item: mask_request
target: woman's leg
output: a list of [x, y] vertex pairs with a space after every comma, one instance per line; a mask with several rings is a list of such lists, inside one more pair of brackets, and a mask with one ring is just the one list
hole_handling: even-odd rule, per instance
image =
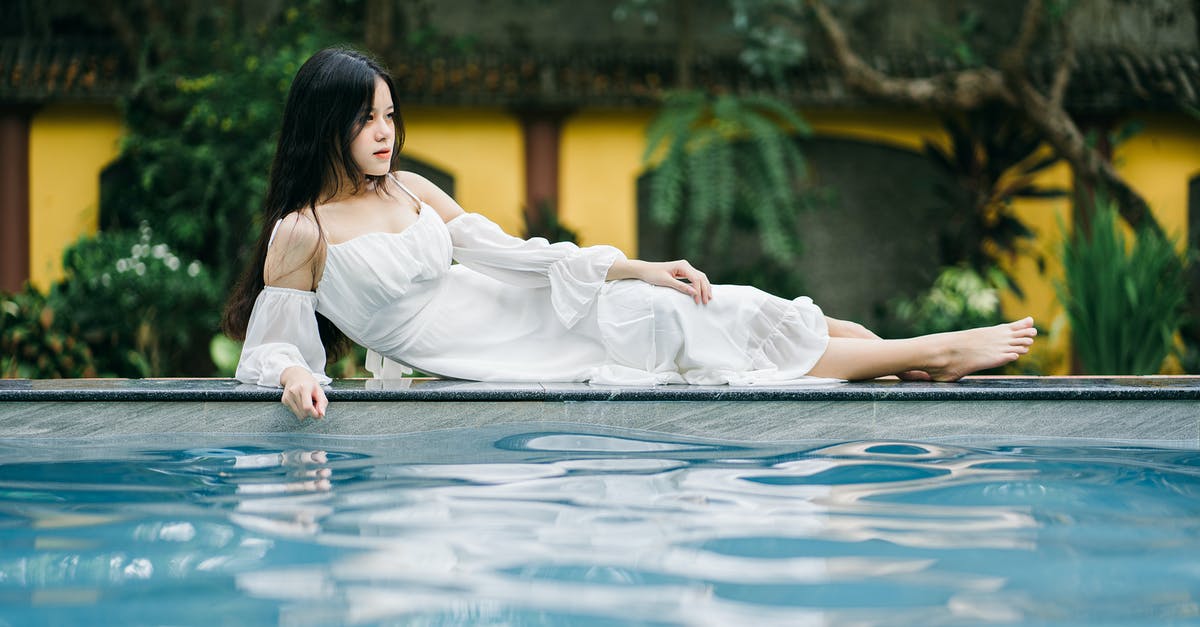
[[1012, 361], [1027, 353], [1036, 333], [1031, 317], [1009, 323], [961, 331], [929, 335], [904, 340], [890, 340], [844, 337], [831, 337], [825, 352], [808, 375], [856, 380], [873, 378], [912, 371], [924, 371], [935, 381], [954, 381], [973, 372], [999, 366]]

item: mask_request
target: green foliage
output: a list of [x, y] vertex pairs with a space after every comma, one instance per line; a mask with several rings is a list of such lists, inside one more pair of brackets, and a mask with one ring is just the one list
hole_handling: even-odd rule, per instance
[[[248, 33], [228, 25], [202, 40], [180, 41], [176, 53], [145, 73], [123, 105], [126, 128], [119, 159], [102, 180], [102, 229], [129, 229], [146, 221], [185, 256], [200, 259], [222, 285], [228, 285], [240, 270], [241, 263], [257, 236], [258, 219], [284, 101], [293, 75], [307, 57], [333, 40], [320, 25], [315, 2], [298, 2], [272, 22]], [[215, 27], [234, 18], [215, 2], [211, 9], [196, 18]]]
[[943, 268], [930, 289], [914, 298], [900, 298], [892, 300], [888, 306], [888, 335], [908, 337], [999, 324], [1004, 320], [1000, 309], [999, 293], [1008, 287], [1008, 281], [1002, 272], [994, 268], [980, 272], [966, 265]]
[[953, 27], [941, 24], [932, 25], [931, 29], [934, 38], [941, 53], [947, 56], [951, 56], [965, 66], [978, 66], [982, 61], [978, 52], [972, 45], [972, 40], [978, 37], [982, 28], [983, 18], [977, 10], [967, 8], [963, 13], [957, 24]]
[[549, 202], [542, 202], [539, 206], [536, 219], [530, 221], [530, 214], [527, 210], [522, 212], [525, 222], [524, 238], [540, 237], [552, 242], [564, 242], [579, 243], [578, 233], [564, 224], [559, 219], [558, 213], [553, 204]]
[[734, 29], [745, 38], [746, 44], [740, 54], [740, 61], [754, 74], [768, 76], [781, 84], [784, 79], [784, 72], [804, 59], [809, 52], [803, 35], [807, 20], [803, 0], [729, 0]]
[[1188, 261], [1176, 252], [1175, 242], [1153, 230], [1144, 228], [1137, 231], [1132, 247], [1128, 245], [1112, 201], [1098, 200], [1091, 215], [1091, 227], [1079, 229], [1064, 241], [1062, 252], [1064, 278], [1055, 284], [1071, 325], [1076, 353], [1086, 374], [1122, 374], [1141, 375], [1158, 373], [1166, 357], [1174, 350], [1175, 336], [1185, 321], [1185, 306], [1187, 299], [1186, 269]]
[[96, 372], [92, 352], [86, 344], [74, 338], [43, 294], [27, 284], [24, 291], [11, 294], [0, 294], [0, 378], [96, 377]]
[[[945, 264], [965, 263], [979, 272], [986, 273], [997, 267], [1001, 258], [1028, 251], [1027, 243], [1035, 236], [1013, 213], [1013, 202], [1018, 199], [1047, 199], [1065, 197], [1066, 190], [1039, 186], [1034, 182], [1037, 176], [1060, 161], [1058, 156], [1040, 156], [1037, 151], [1042, 142], [1038, 132], [1003, 107], [989, 107], [942, 120], [950, 142], [949, 151], [929, 140], [924, 143], [924, 153], [953, 183], [949, 185], [937, 185], [936, 191], [949, 217], [942, 226], [939, 238], [942, 259]], [[1021, 294], [1019, 284], [1008, 276], [1008, 281], [1016, 292]]]
[[148, 224], [135, 231], [113, 231], [80, 240], [64, 253], [65, 279], [54, 286], [49, 301], [69, 319], [74, 335], [93, 349], [97, 370], [104, 375], [132, 377], [211, 374], [212, 368], [206, 354], [206, 344], [217, 325], [222, 291], [206, 267], [198, 260], [180, 258], [169, 245], [158, 239]]
[[215, 368], [215, 375], [222, 377], [233, 377], [236, 372], [236, 368], [240, 358], [242, 343], [234, 340], [222, 333], [212, 336], [209, 345], [209, 356]]
[[[101, 178], [101, 235], [78, 242], [64, 254], [65, 280], [53, 287], [45, 311], [59, 313], [60, 327], [71, 330], [72, 342], [90, 352], [83, 368], [106, 375], [133, 376], [211, 375], [214, 371], [207, 344], [216, 331], [226, 293], [256, 238], [260, 210], [283, 104], [292, 77], [307, 56], [336, 39], [327, 24], [340, 22], [331, 15], [338, 7], [311, 0], [295, 0], [256, 8], [227, 3], [191, 3], [177, 7], [170, 20], [147, 21], [136, 85], [122, 103], [125, 132], [119, 157]], [[23, 331], [24, 343], [3, 370], [45, 376], [73, 376], [72, 369], [44, 361], [56, 351], [36, 349], [38, 357], [27, 355], [29, 347], [53, 343]], [[24, 316], [31, 305], [8, 302]], [[134, 20], [161, 12], [130, 13]]]
[[727, 256], [735, 227], [756, 231], [765, 262], [784, 267], [794, 265], [800, 246], [796, 225], [796, 214], [813, 204], [814, 196], [800, 191], [799, 184], [806, 176], [806, 163], [796, 143], [795, 135], [809, 133], [808, 125], [787, 105], [766, 95], [737, 96], [728, 94], [713, 96], [691, 91], [670, 94], [647, 132], [647, 162], [661, 150], [663, 155], [650, 181], [650, 216], [656, 223], [673, 228], [677, 254], [709, 267], [720, 268], [720, 259]]

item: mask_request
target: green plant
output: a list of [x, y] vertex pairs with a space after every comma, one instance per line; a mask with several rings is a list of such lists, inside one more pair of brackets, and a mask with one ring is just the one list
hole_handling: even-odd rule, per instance
[[143, 224], [136, 232], [103, 232], [92, 238], [81, 239], [64, 253], [65, 279], [53, 287], [50, 300], [69, 322], [74, 333], [91, 347], [96, 357], [97, 368], [102, 374], [132, 377], [179, 375], [209, 375], [213, 369], [206, 353], [206, 343], [216, 329], [222, 292], [206, 267], [200, 261], [182, 259], [164, 242], [158, 241], [149, 225]]
[[913, 298], [900, 298], [890, 301], [887, 308], [887, 334], [894, 336], [912, 336], [944, 332], [997, 324], [1003, 321], [1000, 305], [999, 293], [1008, 287], [1008, 281], [1000, 270], [993, 267], [981, 272], [967, 265], [943, 268], [929, 290]]
[[[281, 12], [274, 22], [251, 32], [229, 26], [214, 30], [214, 37], [181, 42], [171, 56], [144, 72], [123, 104], [125, 134], [118, 159], [106, 172], [101, 187], [101, 223], [103, 230], [132, 229], [145, 221], [183, 254], [200, 260], [223, 286], [232, 283], [261, 226], [259, 214], [285, 97], [293, 75], [307, 57], [334, 39], [321, 25], [312, 2], [294, 2], [292, 8]], [[214, 27], [233, 16], [218, 4], [209, 11], [194, 18]]]
[[578, 243], [578, 233], [560, 221], [558, 213], [553, 203], [544, 201], [538, 204], [538, 210], [531, 220], [531, 214], [527, 209], [522, 212], [525, 220], [525, 230], [523, 237], [527, 238], [538, 237], [544, 238], [551, 242], [565, 242]]
[[96, 372], [92, 353], [87, 345], [72, 336], [43, 294], [27, 284], [22, 292], [0, 295], [0, 378], [35, 378], [96, 377]]
[[[652, 221], [668, 229], [667, 257], [688, 259], [705, 270], [715, 282], [748, 283], [776, 293], [798, 293], [803, 291], [798, 274], [794, 270], [801, 247], [796, 220], [800, 211], [817, 206], [823, 195], [802, 186], [807, 176], [806, 163], [795, 138], [810, 133], [807, 123], [785, 103], [765, 95], [734, 96], [730, 94], [712, 95], [692, 91], [669, 94], [661, 111], [648, 128], [645, 161], [661, 156], [649, 179], [649, 214]], [[752, 245], [757, 239], [758, 249], [740, 250], [733, 261], [732, 241]]]
[[714, 96], [693, 91], [672, 93], [665, 99], [663, 108], [647, 130], [647, 146], [644, 157], [648, 163], [660, 150], [664, 151], [651, 182], [650, 215], [659, 224], [677, 228], [680, 255], [704, 258], [727, 251], [736, 219], [746, 219], [757, 231], [763, 252], [768, 259], [783, 264], [794, 263], [800, 246], [795, 227], [795, 215], [812, 200], [797, 188], [806, 175], [806, 163], [795, 142], [795, 135], [808, 135], [809, 127], [791, 107], [766, 95], [737, 96], [728, 94]]
[[1176, 252], [1176, 241], [1148, 228], [1137, 229], [1132, 246], [1128, 244], [1113, 203], [1100, 198], [1090, 216], [1090, 225], [1079, 229], [1065, 240], [1062, 247], [1063, 279], [1055, 284], [1071, 325], [1075, 351], [1085, 372], [1089, 374], [1153, 374], [1159, 371], [1165, 358], [1174, 350], [1176, 334], [1185, 321], [1187, 259]]
[[[981, 273], [987, 273], [998, 267], [1001, 257], [1027, 252], [1025, 243], [1035, 235], [1013, 212], [1013, 202], [1018, 199], [1046, 199], [1066, 197], [1066, 190], [1035, 184], [1037, 176], [1060, 161], [1059, 156], [1038, 154], [1042, 139], [1036, 130], [1006, 109], [993, 106], [943, 119], [943, 127], [950, 141], [948, 150], [929, 140], [924, 143], [924, 153], [944, 174], [951, 184], [938, 184], [934, 188], [948, 218], [940, 228], [939, 241], [943, 263], [956, 264], [964, 262]], [[1020, 295], [1020, 284], [1006, 276], [1011, 287]]]

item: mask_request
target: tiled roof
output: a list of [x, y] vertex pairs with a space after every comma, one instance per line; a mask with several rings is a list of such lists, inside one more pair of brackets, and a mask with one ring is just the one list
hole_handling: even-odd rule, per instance
[[0, 103], [37, 103], [62, 100], [77, 102], [110, 102], [128, 90], [133, 74], [132, 65], [119, 47], [110, 41], [66, 39], [43, 40], [0, 38]]
[[[546, 55], [408, 56], [390, 61], [402, 102], [447, 106], [562, 107], [597, 106], [625, 107], [652, 106], [675, 81], [676, 66], [669, 52], [618, 51], [604, 54]], [[112, 42], [89, 40], [37, 41], [0, 39], [0, 103], [115, 100], [132, 81], [133, 65]], [[1113, 112], [1128, 109], [1175, 109], [1182, 103], [1200, 106], [1200, 52], [1190, 51], [1143, 56], [1122, 51], [1081, 51], [1065, 98], [1069, 109], [1084, 112]], [[693, 66], [693, 80], [697, 87], [741, 92], [770, 89], [801, 106], [853, 106], [867, 103], [847, 89], [828, 57], [813, 56], [788, 72], [780, 88], [766, 78], [753, 75], [732, 57], [699, 58]], [[895, 54], [868, 59], [875, 67], [897, 77], [929, 76], [959, 68], [953, 60], [929, 55]], [[1047, 86], [1053, 71], [1052, 62], [1034, 63], [1034, 81]]]

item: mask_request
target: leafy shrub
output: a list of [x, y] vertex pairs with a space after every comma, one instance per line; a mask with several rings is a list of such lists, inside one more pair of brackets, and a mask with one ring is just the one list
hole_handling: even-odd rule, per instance
[[294, 74], [307, 57], [330, 42], [310, 11], [287, 11], [261, 39], [223, 32], [201, 44], [181, 44], [180, 53], [140, 78], [138, 86], [123, 104], [126, 130], [119, 159], [104, 173], [101, 192], [101, 225], [104, 230], [135, 229], [145, 221], [184, 255], [201, 260], [221, 285], [229, 285], [238, 274], [261, 225], [259, 215], [286, 94]]
[[[1043, 143], [1042, 135], [1027, 122], [1003, 107], [991, 106], [976, 111], [943, 118], [942, 124], [950, 141], [947, 149], [932, 141], [925, 140], [923, 153], [951, 182], [935, 184], [935, 191], [949, 218], [939, 229], [939, 245], [944, 264], [965, 263], [981, 272], [992, 273], [1003, 257], [1033, 252], [1027, 244], [1035, 235], [1014, 213], [1014, 201], [1021, 199], [1052, 199], [1066, 197], [1066, 190], [1039, 185], [1036, 178], [1062, 160], [1056, 155], [1042, 155], [1039, 150]], [[1020, 286], [1006, 275], [1010, 287], [1020, 295]]]
[[1062, 246], [1063, 279], [1055, 284], [1071, 325], [1075, 351], [1086, 374], [1156, 374], [1174, 349], [1175, 337], [1185, 320], [1187, 260], [1177, 252], [1175, 241], [1147, 228], [1137, 230], [1132, 246], [1128, 244], [1117, 215], [1115, 203], [1101, 199], [1096, 203], [1089, 228], [1079, 228]]
[[43, 294], [28, 284], [23, 291], [11, 294], [0, 294], [0, 378], [36, 378], [93, 377], [97, 374], [90, 348], [84, 343], [74, 338]]
[[647, 130], [646, 162], [663, 152], [650, 180], [649, 215], [656, 224], [673, 227], [674, 237], [668, 256], [685, 257], [704, 269], [718, 282], [745, 281], [725, 274], [726, 263], [735, 234], [746, 231], [756, 235], [763, 260], [752, 274], [782, 280], [784, 284], [757, 285], [775, 293], [796, 293], [794, 266], [801, 248], [795, 219], [800, 211], [817, 205], [818, 195], [801, 187], [807, 176], [806, 164], [795, 138], [809, 133], [809, 126], [788, 104], [765, 95], [710, 95], [696, 90], [670, 94]]
[[102, 232], [93, 238], [81, 239], [64, 254], [65, 279], [54, 287], [50, 299], [69, 321], [76, 335], [93, 349], [98, 369], [102, 374], [131, 377], [179, 375], [209, 375], [213, 369], [206, 353], [208, 339], [216, 331], [222, 294], [207, 268], [199, 260], [181, 258], [164, 242], [158, 241], [149, 225], [144, 224], [136, 231]]
[[981, 326], [998, 324], [1004, 320], [1000, 308], [999, 293], [1009, 285], [1004, 275], [999, 269], [991, 268], [982, 273], [966, 265], [943, 268], [930, 289], [914, 298], [900, 298], [889, 302], [886, 318], [889, 322], [885, 334], [891, 336], [912, 336], [952, 331]]

